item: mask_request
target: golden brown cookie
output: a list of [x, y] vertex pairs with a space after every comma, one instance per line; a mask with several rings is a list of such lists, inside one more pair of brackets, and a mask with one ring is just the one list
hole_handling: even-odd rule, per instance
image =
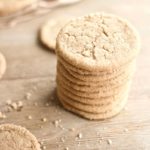
[[108, 119], [115, 116], [120, 113], [120, 112], [124, 107], [127, 101], [127, 99], [123, 99], [113, 110], [106, 111], [105, 113], [101, 113], [97, 114], [98, 113], [91, 113], [90, 111], [90, 113], [82, 111], [82, 110], [76, 108], [72, 105], [69, 104], [65, 102], [60, 99], [61, 103], [64, 107], [65, 109], [76, 114], [77, 114], [82, 117], [90, 120], [101, 120]]
[[108, 80], [115, 80], [116, 78], [116, 82], [118, 82], [122, 81], [124, 77], [128, 77], [129, 75], [131, 78], [131, 73], [132, 75], [135, 69], [135, 63], [134, 61], [127, 66], [124, 70], [117, 72], [107, 74], [103, 75], [98, 75], [100, 76], [96, 75], [97, 76], [90, 74], [92, 75], [81, 75], [77, 73], [73, 72], [66, 67], [61, 63], [60, 63], [58, 59], [58, 67], [60, 67], [67, 72], [68, 72], [68, 74], [79, 80], [85, 82], [83, 81], [88, 82], [96, 82], [96, 83], [100, 82], [104, 84], [108, 82]]
[[64, 83], [67, 84], [73, 84], [71, 85], [74, 89], [77, 85], [79, 89], [79, 91], [82, 87], [82, 91], [87, 91], [92, 90], [92, 91], [96, 88], [103, 87], [101, 86], [110, 87], [116, 87], [124, 83], [130, 79], [131, 79], [132, 76], [134, 72], [134, 70], [132, 70], [129, 74], [127, 73], [121, 75], [115, 78], [110, 79], [105, 81], [99, 80], [101, 81], [96, 80], [98, 81], [87, 81], [89, 80], [85, 81], [81, 80], [73, 76], [60, 64], [61, 65], [57, 65], [57, 74], [60, 76], [64, 77], [68, 82]]
[[95, 14], [91, 14], [86, 16], [80, 17], [71, 21], [62, 28], [59, 33], [57, 39], [57, 55], [62, 57], [68, 62], [78, 68], [84, 69], [90, 71], [102, 71], [113, 70], [126, 64], [135, 58], [136, 58], [140, 48], [140, 42], [139, 37], [137, 33], [132, 25], [124, 19], [114, 15], [102, 13], [97, 13]]
[[79, 102], [83, 104], [93, 105], [97, 105], [104, 104], [111, 100], [114, 101], [114, 99], [120, 99], [129, 92], [129, 89], [127, 89], [123, 90], [123, 91], [111, 96], [101, 97], [102, 96], [95, 98], [86, 98], [79, 96], [76, 95], [72, 93], [66, 89], [63, 88], [59, 86], [57, 86], [57, 88], [58, 92], [59, 92], [63, 95], [69, 99], [71, 99], [75, 101]]
[[22, 127], [11, 124], [4, 124], [0, 125], [0, 149], [3, 150], [41, 150], [40, 147], [40, 146], [35, 136], [32, 134], [26, 129]]
[[94, 90], [90, 92], [84, 91], [84, 90], [83, 88], [81, 92], [81, 90], [76, 90], [66, 84], [61, 80], [58, 80], [57, 78], [57, 86], [61, 86], [60, 87], [67, 90], [71, 93], [78, 96], [86, 98], [91, 98], [106, 97], [116, 95], [118, 93], [129, 88], [131, 83], [131, 80], [128, 81], [124, 84], [118, 87], [114, 88], [110, 90], [109, 88], [101, 88], [101, 90], [97, 89], [96, 88], [94, 92]]
[[50, 20], [43, 25], [40, 30], [40, 39], [43, 44], [52, 50], [54, 50], [55, 52], [56, 44], [56, 38], [61, 28], [69, 21], [69, 17], [67, 18], [68, 17], [64, 18], [66, 17], [62, 18]]
[[84, 104], [78, 101], [73, 100], [64, 95], [58, 90], [57, 91], [58, 98], [67, 103], [78, 109], [82, 110], [82, 111], [90, 113], [90, 112], [93, 113], [103, 113], [109, 110], [111, 110], [115, 108], [115, 106], [119, 104], [123, 99], [127, 98], [128, 94], [127, 92], [126, 95], [124, 95], [126, 94], [122, 95], [122, 97], [114, 99], [109, 98], [108, 100], [107, 97], [105, 103], [104, 101], [98, 104], [93, 105], [89, 104], [85, 104], [84, 102]]

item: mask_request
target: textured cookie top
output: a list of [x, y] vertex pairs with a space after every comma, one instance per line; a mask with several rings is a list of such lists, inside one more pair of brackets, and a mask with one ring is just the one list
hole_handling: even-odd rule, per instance
[[140, 48], [138, 35], [132, 26], [125, 20], [113, 15], [101, 13], [96, 13], [98, 14], [94, 14], [78, 18], [71, 21], [61, 30], [57, 38], [57, 54], [61, 56], [68, 61], [77, 66], [84, 69], [91, 70], [95, 70], [108, 69], [116, 67], [123, 65], [127, 63], [135, 57]]
[[40, 147], [36, 139], [29, 131], [22, 127], [13, 125], [11, 124], [3, 124], [5, 125], [0, 125], [0, 149], [3, 150], [40, 150]]

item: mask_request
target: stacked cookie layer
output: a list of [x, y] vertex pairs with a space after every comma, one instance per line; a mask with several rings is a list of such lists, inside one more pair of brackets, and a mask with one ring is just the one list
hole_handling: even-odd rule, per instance
[[126, 21], [116, 16], [108, 14], [104, 14], [98, 13], [99, 14], [94, 14], [75, 19], [69, 22], [60, 32], [57, 38], [57, 45], [56, 52], [58, 57], [57, 68], [57, 94], [60, 101], [64, 107], [68, 110], [88, 119], [105, 119], [114, 116], [120, 112], [125, 105], [127, 100], [132, 77], [135, 67], [135, 60], [140, 48], [139, 43], [139, 39], [133, 27]]

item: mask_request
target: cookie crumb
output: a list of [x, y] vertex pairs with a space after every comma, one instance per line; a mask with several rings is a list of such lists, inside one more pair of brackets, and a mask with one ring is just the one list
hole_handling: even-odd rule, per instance
[[108, 139], [107, 142], [110, 146], [112, 144], [112, 140]]
[[12, 102], [11, 98], [10, 100], [9, 98], [6, 102], [7, 105], [10, 105]]
[[45, 106], [48, 107], [51, 105], [48, 103], [46, 103]]
[[126, 128], [125, 127], [124, 132], [128, 132], [128, 129]]
[[61, 122], [61, 119], [57, 120], [56, 120], [52, 123], [56, 126], [54, 127], [58, 127], [60, 122]]
[[0, 119], [5, 119], [6, 117], [6, 115], [1, 112], [0, 113]]
[[63, 150], [69, 150], [69, 148], [67, 147]]
[[65, 143], [63, 142], [65, 142], [65, 138], [63, 137], [60, 138], [61, 142]]
[[36, 102], [35, 101], [34, 106], [38, 106], [38, 103]]
[[72, 131], [75, 131], [75, 128], [71, 128], [68, 130]]
[[45, 150], [46, 150], [46, 146], [42, 146], [42, 149]]
[[30, 120], [32, 120], [32, 116], [30, 114], [27, 118]]
[[43, 118], [41, 119], [43, 122], [47, 122], [47, 118]]
[[83, 137], [82, 133], [80, 133], [76, 136], [80, 139]]
[[27, 92], [25, 96], [26, 100], [29, 100], [31, 97], [31, 93], [29, 91], [28, 94]]

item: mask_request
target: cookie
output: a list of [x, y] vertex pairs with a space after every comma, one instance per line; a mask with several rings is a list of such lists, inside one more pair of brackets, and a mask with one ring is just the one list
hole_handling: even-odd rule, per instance
[[55, 20], [50, 20], [43, 25], [40, 30], [40, 39], [43, 44], [52, 50], [56, 51], [55, 50], [56, 46], [56, 39], [57, 35], [62, 27], [69, 21], [69, 17], [67, 18], [68, 17], [64, 18], [63, 18]]
[[60, 80], [57, 79], [57, 86], [61, 86], [59, 87], [67, 90], [71, 93], [78, 96], [86, 98], [92, 98], [105, 97], [115, 95], [118, 93], [123, 91], [124, 90], [128, 89], [130, 86], [131, 82], [130, 80], [125, 83], [124, 85], [114, 88], [110, 90], [109, 90], [106, 88], [100, 89], [102, 90], [96, 89], [96, 90], [91, 92], [89, 91], [90, 92], [85, 92], [83, 88], [81, 92], [81, 90], [76, 90], [74, 89], [70, 86], [69, 86]]
[[84, 118], [91, 120], [102, 120], [111, 118], [115, 116], [120, 113], [120, 112], [124, 107], [127, 102], [127, 99], [125, 99], [121, 101], [122, 102], [118, 104], [115, 108], [115, 109], [107, 111], [104, 113], [98, 113], [100, 114], [95, 113], [91, 113], [85, 112], [79, 109], [77, 109], [73, 106], [65, 102], [60, 100], [61, 102], [61, 103], [65, 109]]
[[5, 58], [1, 52], [0, 55], [0, 77], [1, 79], [4, 74], [6, 70], [6, 62]]
[[114, 109], [116, 105], [118, 105], [123, 99], [127, 98], [128, 94], [128, 92], [126, 95], [122, 95], [122, 97], [117, 99], [111, 99], [107, 100], [107, 98], [105, 102], [103, 101], [102, 103], [93, 105], [89, 104], [84, 104], [80, 102], [73, 100], [64, 95], [58, 90], [57, 91], [58, 98], [67, 103], [78, 109], [79, 109], [85, 112], [98, 113], [105, 113], [106, 111]]
[[133, 61], [133, 60], [127, 63], [127, 64], [120, 67], [116, 68], [112, 70], [102, 71], [88, 71], [84, 69], [76, 68], [78, 67], [74, 66], [65, 60], [60, 56], [58, 56], [58, 61], [68, 70], [69, 70], [74, 73], [77, 74], [87, 76], [85, 75], [89, 76], [92, 75], [96, 77], [97, 76], [105, 75], [109, 75], [114, 74], [114, 73], [119, 75], [119, 74], [125, 70], [125, 68], [129, 67], [131, 63], [132, 64], [137, 62], [135, 61]]
[[[69, 74], [75, 78], [76, 78], [82, 81], [95, 82], [101, 82], [105, 83], [105, 80], [107, 83], [107, 80], [112, 80], [117, 79], [119, 82], [120, 80], [119, 76], [120, 77], [127, 76], [131, 76], [129, 75], [133, 73], [131, 72], [134, 72], [135, 67], [135, 63], [134, 61], [130, 64], [129, 65], [129, 66], [125, 68], [121, 73], [121, 70], [118, 74], [118, 71], [116, 74], [116, 72], [114, 73], [96, 76], [94, 75], [81, 75], [77, 73], [71, 71], [67, 68], [61, 63], [61, 64], [58, 64], [58, 66], [60, 66], [64, 68]], [[58, 62], [59, 63], [59, 59]]]
[[71, 21], [64, 26], [60, 31], [57, 37], [56, 51], [57, 55], [62, 57], [66, 61], [75, 66], [89, 71], [99, 71], [103, 70], [104, 71], [113, 70], [126, 64], [137, 57], [140, 49], [140, 42], [139, 37], [136, 31], [128, 21], [117, 16], [109, 14], [101, 13], [97, 13], [81, 17], [80, 17]]
[[[115, 87], [124, 83], [127, 81], [128, 81], [129, 78], [130, 80], [134, 72], [134, 70], [128, 74], [124, 74], [116, 78], [107, 80], [105, 81], [95, 81], [97, 82], [91, 81], [84, 81], [77, 78], [69, 74], [62, 65], [57, 65], [57, 74], [59, 74], [64, 77], [68, 80], [68, 84], [69, 82], [73, 83], [72, 86], [73, 87], [77, 85], [78, 87], [78, 84], [80, 88], [81, 86], [82, 90], [87, 91], [92, 90], [92, 88], [99, 88], [99, 86], [104, 86], [104, 85], [108, 87], [108, 86]], [[82, 88], [83, 86], [85, 88]]]
[[4, 124], [0, 125], [0, 149], [3, 150], [41, 150], [40, 147], [40, 146], [35, 136], [31, 134], [28, 130], [22, 127], [11, 124]]
[[71, 82], [64, 77], [63, 74], [57, 74], [57, 77], [56, 77], [58, 81], [60, 81], [69, 87], [71, 87], [72, 90], [79, 91], [88, 92], [92, 93], [94, 92], [103, 91], [103, 89], [107, 90], [108, 91], [112, 90], [123, 85], [132, 79], [130, 78], [132, 77], [129, 77], [120, 82], [119, 81], [117, 85], [117, 83], [114, 85], [109, 85], [109, 82], [108, 84], [104, 84], [100, 86], [92, 86], [92, 85], [89, 87], [84, 85], [80, 86], [82, 85], [78, 85], [75, 83]]
[[110, 100], [114, 101], [116, 99], [121, 99], [123, 96], [128, 94], [129, 90], [129, 88], [111, 96], [102, 97], [92, 98], [86, 98], [79, 96], [76, 95], [71, 93], [71, 92], [61, 87], [57, 86], [57, 88], [58, 92], [59, 92], [63, 95], [69, 99], [71, 99], [75, 101], [79, 102], [83, 104], [93, 105], [97, 105], [104, 104], [110, 101]]
[[20, 10], [31, 4], [35, 3], [35, 2], [39, 0], [0, 0], [0, 16], [11, 15], [11, 14]]

